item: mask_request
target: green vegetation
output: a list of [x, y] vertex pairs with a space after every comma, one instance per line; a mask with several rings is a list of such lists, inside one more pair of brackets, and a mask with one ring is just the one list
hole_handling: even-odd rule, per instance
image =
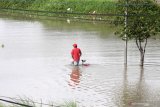
[[77, 106], [76, 102], [65, 102], [65, 104], [59, 107], [77, 107]]
[[4, 104], [0, 103], [0, 107], [5, 107]]
[[43, 106], [47, 107], [45, 106], [50, 107], [77, 107], [77, 106], [76, 102], [71, 102], [73, 101], [67, 102], [66, 102], [63, 104], [56, 104], [56, 105], [52, 103], [53, 104], [48, 104], [38, 103], [31, 100], [25, 100], [21, 99], [20, 101], [12, 101], [19, 104], [15, 104], [9, 103], [6, 105], [2, 103], [0, 103], [0, 107], [43, 107]]
[[[114, 14], [116, 10], [116, 1], [114, 0], [0, 0], [0, 4], [1, 10], [7, 9], [7, 11], [12, 12], [18, 12], [23, 13], [20, 11], [24, 11], [30, 14], [36, 13], [36, 15], [43, 15], [54, 16], [69, 17], [84, 18], [88, 19], [101, 20], [108, 19], [108, 18], [112, 19], [112, 17], [105, 16], [104, 14]], [[62, 12], [64, 14], [59, 14]], [[97, 14], [101, 14], [102, 15], [97, 15]], [[96, 17], [97, 16], [99, 17]]]
[[4, 97], [0, 98], [0, 107], [76, 107], [78, 106], [76, 102], [74, 101], [70, 101], [70, 100], [59, 103], [55, 102], [43, 103], [42, 100], [40, 102], [34, 101], [34, 100], [27, 97], [23, 97], [22, 99], [22, 97], [16, 98], [7, 97]]
[[107, 0], [108, 1], [104, 0], [1, 0], [0, 3], [0, 7], [3, 8], [10, 8], [25, 9], [40, 10], [51, 11], [55, 11], [66, 12], [68, 8], [70, 8], [72, 12], [76, 12], [87, 13], [95, 11], [98, 13], [104, 13], [113, 12], [114, 8], [115, 9], [114, 5], [115, 3], [113, 1]]

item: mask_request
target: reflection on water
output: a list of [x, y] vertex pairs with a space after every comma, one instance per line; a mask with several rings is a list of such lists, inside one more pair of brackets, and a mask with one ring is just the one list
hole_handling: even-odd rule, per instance
[[145, 76], [144, 73], [148, 71], [145, 71], [143, 67], [140, 67], [139, 72], [137, 77], [138, 77], [136, 81], [133, 81], [131, 78], [130, 80], [128, 79], [129, 77], [128, 75], [129, 71], [127, 67], [125, 65], [124, 70], [124, 74], [123, 87], [122, 85], [123, 90], [121, 95], [123, 96], [120, 96], [121, 101], [120, 102], [118, 105], [118, 106], [122, 106], [123, 104], [123, 107], [159, 107], [160, 103], [159, 102], [159, 98], [156, 94], [156, 93], [153, 92], [153, 88], [148, 85], [155, 85], [153, 84], [147, 84], [149, 83], [145, 80]]
[[145, 97], [146, 97], [145, 95], [146, 93], [144, 89], [146, 87], [142, 86], [145, 85], [144, 80], [144, 71], [143, 67], [140, 67], [140, 70], [139, 77], [140, 75], [139, 79], [135, 85], [134, 90], [129, 86], [129, 82], [127, 78], [128, 78], [127, 73], [127, 66], [125, 66], [124, 69], [124, 84], [123, 89], [124, 87], [123, 91], [123, 95], [122, 93], [123, 97], [122, 98], [124, 99], [122, 103], [124, 106], [125, 107], [132, 107], [139, 106], [140, 103], [141, 105], [141, 107], [146, 106], [146, 103], [148, 106], [148, 103], [146, 102], [142, 102], [145, 101]]
[[80, 76], [82, 76], [80, 70], [81, 69], [77, 66], [74, 66], [72, 69], [70, 76], [70, 80], [71, 80], [69, 84], [69, 85], [74, 87], [80, 83]]
[[[4, 44], [5, 48], [0, 48], [0, 87], [0, 96], [7, 96], [11, 97], [24, 96], [40, 101], [41, 98], [45, 102], [51, 101], [61, 103], [65, 101], [76, 101], [80, 107], [148, 107], [159, 107], [160, 95], [159, 90], [160, 92], [160, 66], [158, 66], [160, 62], [160, 51], [159, 47], [160, 43], [160, 39], [154, 40], [150, 39], [147, 46], [144, 68], [139, 68], [139, 53], [133, 40], [128, 43], [128, 65], [126, 68], [123, 64], [124, 60], [124, 42], [120, 39], [114, 36], [114, 26], [106, 25], [107, 24], [70, 22], [70, 25], [65, 21], [47, 21], [43, 20], [39, 21], [16, 20], [3, 18], [0, 18], [0, 42]], [[69, 65], [71, 60], [70, 52], [73, 43], [77, 43], [83, 52], [82, 59], [84, 59], [89, 66], [85, 66], [73, 67]]]

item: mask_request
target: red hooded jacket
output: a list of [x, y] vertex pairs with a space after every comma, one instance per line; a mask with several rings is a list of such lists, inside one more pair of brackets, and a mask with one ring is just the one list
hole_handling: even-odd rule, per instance
[[72, 48], [71, 54], [74, 61], [79, 61], [80, 59], [81, 54], [82, 54], [80, 49], [76, 47], [75, 46], [73, 50]]

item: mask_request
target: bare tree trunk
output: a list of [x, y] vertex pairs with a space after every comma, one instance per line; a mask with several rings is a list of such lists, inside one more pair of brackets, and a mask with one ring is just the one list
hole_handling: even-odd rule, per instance
[[136, 40], [136, 44], [140, 52], [140, 66], [143, 66], [144, 64], [144, 59], [145, 51], [147, 44], [147, 37], [144, 42], [145, 42], [143, 47], [142, 45], [142, 41], [137, 38]]
[[141, 52], [140, 53], [140, 66], [143, 66], [144, 64], [144, 55], [143, 51]]

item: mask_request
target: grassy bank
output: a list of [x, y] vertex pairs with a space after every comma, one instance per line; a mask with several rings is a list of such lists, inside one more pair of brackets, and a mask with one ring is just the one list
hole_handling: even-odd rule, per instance
[[1, 10], [7, 9], [7, 11], [11, 12], [15, 11], [21, 13], [23, 10], [29, 14], [29, 13], [34, 14], [32, 13], [36, 13], [36, 15], [43, 15], [54, 16], [69, 17], [84, 18], [88, 19], [92, 19], [96, 20], [97, 19], [102, 20], [110, 18], [110, 19], [114, 18], [110, 16], [108, 17], [108, 14], [114, 14], [116, 11], [116, 1], [114, 0], [0, 0], [0, 6]]
[[[24, 9], [39, 10], [50, 11], [67, 12], [69, 11], [74, 12], [87, 13], [95, 11], [98, 13], [109, 13], [107, 12], [113, 13], [111, 12], [115, 11], [115, 2], [114, 2], [111, 0], [0, 0], [0, 7], [3, 8], [11, 8]], [[68, 8], [70, 8], [71, 9], [67, 11]]]

